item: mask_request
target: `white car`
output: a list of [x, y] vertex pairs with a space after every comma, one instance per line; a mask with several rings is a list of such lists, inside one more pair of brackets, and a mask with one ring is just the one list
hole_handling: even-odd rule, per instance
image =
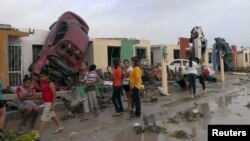
[[[187, 70], [185, 68], [186, 64], [190, 61], [186, 59], [175, 59], [173, 60], [168, 62], [167, 65], [170, 72], [168, 73], [174, 74], [175, 70], [175, 67], [178, 72], [180, 66], [181, 68], [182, 66], [183, 74], [187, 74]], [[215, 74], [215, 72], [212, 68], [208, 68], [209, 70], [210, 75], [209, 73], [210, 77], [211, 76]], [[195, 63], [197, 62], [192, 61]]]

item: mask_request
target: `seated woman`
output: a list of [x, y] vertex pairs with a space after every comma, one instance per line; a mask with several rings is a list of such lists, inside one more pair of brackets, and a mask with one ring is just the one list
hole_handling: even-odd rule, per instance
[[25, 76], [25, 78], [23, 80], [23, 85], [18, 87], [17, 87], [16, 91], [18, 98], [17, 97], [18, 105], [18, 109], [22, 112], [24, 113], [23, 122], [22, 120], [20, 129], [22, 130], [26, 130], [27, 128], [26, 129], [27, 120], [32, 117], [31, 121], [31, 125], [33, 129], [34, 128], [39, 111], [39, 109], [38, 107], [33, 100], [37, 99], [36, 98], [35, 93], [35, 89], [33, 89], [33, 87], [31, 83], [32, 81], [30, 80], [32, 79], [27, 76]]

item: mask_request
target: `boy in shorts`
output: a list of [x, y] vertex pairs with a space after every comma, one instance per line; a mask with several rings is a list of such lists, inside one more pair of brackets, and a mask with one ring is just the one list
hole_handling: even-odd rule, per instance
[[54, 111], [55, 106], [56, 94], [56, 89], [54, 83], [49, 80], [49, 72], [47, 71], [42, 71], [40, 74], [41, 85], [42, 97], [44, 105], [44, 109], [42, 114], [41, 117], [39, 133], [39, 135], [37, 138], [37, 140], [40, 140], [40, 137], [44, 130], [46, 124], [51, 118], [56, 125], [58, 129], [53, 132], [55, 134], [60, 132], [65, 129], [64, 128], [61, 123], [59, 119], [56, 115]]

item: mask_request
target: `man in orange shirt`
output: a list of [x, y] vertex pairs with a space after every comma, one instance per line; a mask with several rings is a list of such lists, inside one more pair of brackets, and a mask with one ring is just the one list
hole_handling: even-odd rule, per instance
[[115, 107], [116, 113], [112, 114], [114, 115], [111, 115], [115, 117], [120, 115], [123, 111], [123, 107], [121, 98], [122, 82], [122, 78], [123, 72], [121, 68], [119, 67], [120, 63], [120, 60], [116, 59], [114, 59], [113, 62], [114, 66], [113, 73], [113, 88], [112, 101]]

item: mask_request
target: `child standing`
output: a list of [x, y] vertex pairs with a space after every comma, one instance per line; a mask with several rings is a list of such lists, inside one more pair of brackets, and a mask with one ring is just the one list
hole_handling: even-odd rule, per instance
[[61, 124], [59, 120], [54, 111], [55, 106], [56, 94], [56, 89], [54, 83], [49, 80], [49, 72], [47, 71], [42, 71], [40, 74], [41, 85], [42, 97], [44, 104], [44, 108], [43, 112], [41, 116], [40, 127], [39, 131], [39, 135], [37, 138], [37, 140], [40, 140], [40, 137], [44, 130], [46, 123], [47, 122], [51, 119], [53, 120], [57, 127], [57, 131], [56, 129], [53, 133], [55, 134], [61, 132], [64, 128]]

